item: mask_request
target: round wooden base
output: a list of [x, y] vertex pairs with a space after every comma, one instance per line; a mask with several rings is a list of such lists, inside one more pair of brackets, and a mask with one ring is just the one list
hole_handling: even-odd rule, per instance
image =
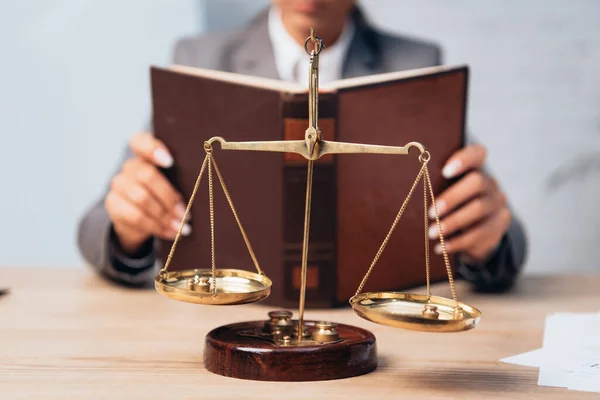
[[[210, 371], [217, 374], [235, 378], [266, 381], [312, 381], [338, 379], [356, 376], [368, 373], [377, 368], [376, 344], [374, 335], [368, 331], [360, 328], [341, 324], [337, 325], [337, 330], [344, 341], [320, 345], [296, 346], [278, 346], [264, 339], [240, 336], [240, 332], [264, 327], [264, 321], [254, 321], [228, 325], [213, 329], [206, 337], [204, 356], [205, 367]], [[306, 325], [310, 327], [314, 322], [306, 321]]]

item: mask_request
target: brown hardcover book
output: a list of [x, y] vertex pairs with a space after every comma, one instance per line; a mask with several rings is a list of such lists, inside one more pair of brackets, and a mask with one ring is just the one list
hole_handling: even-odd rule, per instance
[[[174, 156], [176, 166], [164, 172], [188, 200], [205, 155], [203, 142], [215, 135], [230, 141], [303, 139], [308, 123], [308, 97], [306, 88], [293, 84], [230, 73], [179, 66], [164, 69], [153, 67], [151, 73], [155, 135], [165, 143]], [[420, 167], [415, 151], [404, 156], [355, 154], [326, 156], [315, 162], [306, 300], [307, 307], [327, 307], [345, 304], [356, 290], [386, 234]], [[338, 81], [320, 87], [319, 122], [325, 140], [403, 146], [412, 141], [422, 142], [433, 156], [429, 164], [434, 191], [439, 194], [449, 183], [441, 176], [441, 169], [449, 156], [464, 145], [468, 68], [442, 66]], [[216, 144], [215, 156], [236, 208], [262, 268], [273, 281], [272, 294], [263, 302], [282, 306], [298, 305], [306, 177], [306, 161], [299, 155], [263, 152], [223, 151]], [[389, 244], [365, 287], [365, 291], [402, 290], [425, 283], [423, 192], [421, 185], [405, 212]], [[191, 210], [192, 233], [178, 244], [170, 268], [177, 270], [211, 267], [210, 232], [207, 181], [205, 177]], [[215, 179], [216, 268], [255, 269], [221, 189]], [[446, 279], [442, 256], [433, 255], [431, 276], [434, 281]], [[164, 261], [173, 242], [162, 241], [159, 258]]]

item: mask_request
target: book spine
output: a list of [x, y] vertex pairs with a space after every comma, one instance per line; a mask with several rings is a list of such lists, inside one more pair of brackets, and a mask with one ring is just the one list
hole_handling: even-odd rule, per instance
[[[336, 285], [337, 279], [336, 256], [337, 233], [336, 208], [337, 201], [335, 156], [327, 155], [315, 161], [313, 169], [313, 183], [311, 208], [307, 273], [306, 306], [310, 308], [335, 306], [336, 301]], [[306, 194], [307, 160], [296, 154], [284, 154], [283, 188], [283, 218], [284, 246], [283, 250], [284, 286], [284, 304], [289, 305], [298, 305], [301, 281], [302, 255]], [[307, 98], [304, 94], [301, 98], [296, 97], [283, 102], [284, 106], [283, 136], [284, 140], [303, 140], [308, 124], [308, 109]], [[336, 140], [336, 99], [334, 94], [321, 94], [320, 99], [320, 109], [319, 124], [324, 140]]]

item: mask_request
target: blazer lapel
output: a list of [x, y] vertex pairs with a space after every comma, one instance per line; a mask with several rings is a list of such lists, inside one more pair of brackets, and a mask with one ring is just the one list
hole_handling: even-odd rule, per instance
[[260, 13], [250, 24], [244, 32], [239, 46], [236, 51], [232, 54], [231, 71], [237, 73], [274, 79], [279, 79], [274, 57], [274, 53], [268, 32], [268, 9]]
[[342, 78], [349, 78], [375, 74], [384, 72], [379, 44], [376, 37], [376, 33], [366, 21], [362, 12], [357, 6], [352, 12], [352, 16], [355, 26], [354, 36], [347, 53], [342, 74]]

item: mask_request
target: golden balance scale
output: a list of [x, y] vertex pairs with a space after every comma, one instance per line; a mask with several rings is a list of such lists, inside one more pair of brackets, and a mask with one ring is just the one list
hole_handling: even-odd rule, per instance
[[[310, 55], [309, 78], [309, 124], [304, 140], [243, 142], [229, 142], [219, 137], [214, 137], [204, 143], [206, 155], [176, 237], [164, 266], [155, 279], [155, 286], [158, 292], [169, 298], [190, 303], [213, 305], [233, 305], [257, 302], [269, 296], [272, 283], [261, 269], [235, 209], [213, 154], [213, 144], [219, 142], [223, 150], [241, 150], [297, 153], [306, 158], [308, 162], [300, 295], [298, 320], [293, 320], [291, 311], [271, 311], [268, 320], [237, 323], [217, 328], [207, 334], [203, 361], [207, 369], [217, 374], [245, 379], [285, 381], [308, 381], [343, 378], [369, 373], [377, 367], [376, 346], [373, 334], [361, 328], [324, 321], [304, 321], [304, 313], [313, 167], [314, 161], [327, 154], [362, 153], [393, 154], [408, 154], [412, 146], [421, 151], [418, 159], [422, 166], [409, 192], [355, 294], [349, 301], [355, 313], [364, 319], [387, 326], [427, 332], [452, 332], [469, 330], [477, 325], [481, 316], [480, 311], [458, 301], [427, 166], [431, 156], [420, 143], [412, 142], [402, 147], [346, 143], [323, 140], [318, 124], [318, 70], [319, 54], [323, 47], [322, 39], [312, 34], [305, 41], [305, 50]], [[424, 210], [426, 271], [427, 285], [426, 294], [391, 292], [362, 293], [362, 289], [381, 256], [415, 189], [422, 178], [424, 189]], [[208, 168], [212, 261], [212, 268], [169, 272], [169, 266], [202, 177]], [[217, 269], [215, 261], [213, 178], [213, 169], [221, 185], [256, 269], [256, 273], [234, 269]], [[435, 212], [441, 246], [453, 299], [448, 299], [431, 295], [430, 287], [427, 203], [428, 191]], [[309, 43], [314, 44], [314, 49], [308, 50]]]

